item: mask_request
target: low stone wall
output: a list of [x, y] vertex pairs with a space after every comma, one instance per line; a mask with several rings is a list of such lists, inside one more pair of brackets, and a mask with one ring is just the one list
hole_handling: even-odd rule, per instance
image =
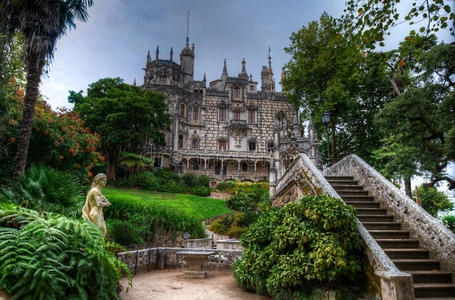
[[210, 195], [210, 198], [226, 200], [228, 198], [232, 196], [230, 193], [217, 191], [212, 191]]
[[212, 238], [206, 238], [204, 239], [190, 239], [186, 240], [186, 248], [197, 248], [212, 249]]
[[216, 249], [227, 250], [227, 249], [232, 250], [243, 250], [243, 246], [242, 248], [241, 243], [239, 240], [217, 240], [216, 243]]
[[[411, 275], [400, 271], [390, 259], [359, 220], [356, 221], [360, 235], [365, 243], [365, 254], [367, 255], [372, 272], [371, 279], [369, 275], [369, 283], [372, 293], [368, 298], [377, 298], [386, 300], [410, 300], [414, 299], [413, 279]], [[297, 153], [281, 177], [275, 182], [271, 182], [271, 195], [272, 205], [277, 206], [282, 206], [293, 201], [299, 201], [303, 196], [310, 195], [327, 195], [341, 199], [339, 195], [327, 181], [322, 173], [304, 153]]]
[[410, 230], [411, 234], [418, 238], [420, 243], [431, 252], [434, 258], [441, 260], [441, 269], [453, 272], [455, 272], [455, 235], [435, 218], [429, 214], [373, 168], [356, 155], [349, 155], [336, 164], [329, 168], [324, 170], [324, 174], [330, 176], [352, 176], [356, 180], [389, 211], [394, 215], [394, 217]]
[[[161, 269], [184, 268], [185, 266], [184, 260], [182, 255], [178, 255], [177, 253], [183, 251], [201, 251], [201, 248], [186, 248], [158, 247], [126, 252], [121, 252], [117, 254], [118, 258], [123, 262], [127, 264], [132, 273], [135, 274], [140, 272], [149, 271], [153, 269]], [[209, 261], [203, 264], [203, 270], [208, 271], [231, 271], [234, 262], [240, 258], [242, 254], [242, 250], [227, 250], [213, 249], [214, 254], [207, 257]]]

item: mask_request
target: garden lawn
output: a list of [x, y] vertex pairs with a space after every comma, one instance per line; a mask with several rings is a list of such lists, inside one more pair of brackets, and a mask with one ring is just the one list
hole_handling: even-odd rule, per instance
[[145, 201], [152, 201], [155, 205], [163, 206], [180, 211], [197, 218], [201, 221], [205, 219], [230, 213], [234, 211], [226, 207], [226, 203], [224, 200], [208, 198], [204, 197], [186, 194], [179, 194], [155, 192], [133, 189], [127, 189], [111, 188], [105, 187], [103, 190], [103, 194], [108, 198], [112, 196], [135, 200], [139, 199]]

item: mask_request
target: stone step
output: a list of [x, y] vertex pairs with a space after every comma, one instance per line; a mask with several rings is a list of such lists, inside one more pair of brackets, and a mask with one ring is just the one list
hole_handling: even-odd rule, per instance
[[414, 283], [451, 283], [452, 281], [452, 273], [443, 271], [436, 271], [432, 270], [430, 271], [426, 270], [422, 271], [410, 270], [404, 270], [402, 271], [412, 275]]
[[380, 204], [379, 202], [367, 201], [348, 201], [344, 202], [348, 205], [351, 205], [357, 208], [357, 209], [362, 208], [380, 208]]
[[358, 208], [357, 210], [357, 214], [360, 215], [385, 215], [387, 214], [387, 210], [383, 208]]
[[369, 230], [370, 234], [376, 239], [406, 239], [410, 237], [409, 231], [405, 230]]
[[357, 217], [362, 223], [365, 222], [393, 222], [393, 216], [387, 215], [364, 215], [358, 214]]
[[338, 194], [343, 198], [347, 196], [347, 197], [356, 196], [360, 196], [367, 197], [368, 195], [368, 191], [364, 191], [350, 190], [344, 190], [342, 191], [337, 191]]
[[335, 180], [348, 180], [352, 181], [354, 180], [352, 176], [325, 176], [325, 177], [328, 181]]
[[332, 184], [332, 186], [337, 192], [344, 191], [363, 191], [363, 187], [362, 186], [354, 185], [338, 185]]
[[377, 243], [384, 249], [392, 249], [390, 248], [397, 249], [395, 248], [404, 249], [413, 249], [418, 248], [420, 242], [416, 239], [376, 239]]
[[393, 249], [386, 249], [388, 248], [382, 250], [392, 259], [425, 259], [429, 258], [429, 253], [427, 249], [416, 248], [404, 249], [397, 248]]
[[361, 195], [360, 196], [356, 195], [352, 195], [350, 196], [342, 196], [341, 198], [346, 202], [364, 202], [369, 201], [374, 202], [374, 197], [369, 196], [365, 196]]
[[328, 180], [329, 183], [333, 185], [334, 184], [343, 184], [358, 185], [357, 183], [358, 182], [354, 180], [332, 179], [333, 180]]
[[363, 226], [364, 225], [366, 229], [371, 230], [377, 230], [381, 229], [390, 230], [397, 230], [401, 229], [401, 223], [397, 222], [363, 222]]
[[453, 283], [415, 283], [414, 286], [415, 297], [453, 297], [455, 294], [455, 284]]
[[440, 262], [439, 260], [431, 259], [392, 259], [392, 261], [396, 266], [399, 270], [439, 270], [440, 268]]

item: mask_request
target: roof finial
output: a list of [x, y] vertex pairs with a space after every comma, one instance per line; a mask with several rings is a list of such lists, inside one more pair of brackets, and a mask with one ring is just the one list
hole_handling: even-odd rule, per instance
[[248, 76], [246, 72], [246, 62], [244, 58], [242, 60], [242, 66], [241, 75], [246, 77], [247, 79], [248, 77]]
[[134, 80], [133, 85], [136, 86], [136, 78], [134, 78]]
[[147, 63], [150, 63], [151, 61], [150, 50], [148, 50], [147, 55]]
[[174, 60], [173, 59], [173, 47], [171, 47], [170, 52], [170, 61]]
[[159, 47], [157, 44], [156, 53], [156, 61], [158, 61], [159, 55]]
[[190, 10], [188, 10], [187, 19], [187, 32], [186, 41], [186, 45], [189, 46], [189, 24]]
[[272, 68], [271, 65], [271, 57], [272, 59], [271, 54], [271, 49], [272, 48], [268, 47], [268, 51], [269, 55], [268, 56], [269, 68], [271, 69]]
[[204, 73], [203, 81], [204, 85], [205, 87], [206, 85], [206, 80], [207, 82], [206, 77], [206, 73]]
[[223, 74], [227, 74], [227, 70], [226, 57], [224, 60]]

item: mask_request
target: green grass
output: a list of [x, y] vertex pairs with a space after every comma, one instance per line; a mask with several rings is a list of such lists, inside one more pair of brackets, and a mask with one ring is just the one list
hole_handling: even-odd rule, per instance
[[178, 194], [154, 192], [141, 190], [132, 189], [106, 188], [103, 189], [103, 193], [109, 200], [109, 196], [112, 196], [116, 198], [122, 198], [136, 200], [150, 201], [156, 205], [169, 208], [186, 214], [194, 217], [201, 221], [205, 219], [226, 214], [233, 212], [231, 209], [227, 208], [224, 200], [209, 198], [186, 194]]

